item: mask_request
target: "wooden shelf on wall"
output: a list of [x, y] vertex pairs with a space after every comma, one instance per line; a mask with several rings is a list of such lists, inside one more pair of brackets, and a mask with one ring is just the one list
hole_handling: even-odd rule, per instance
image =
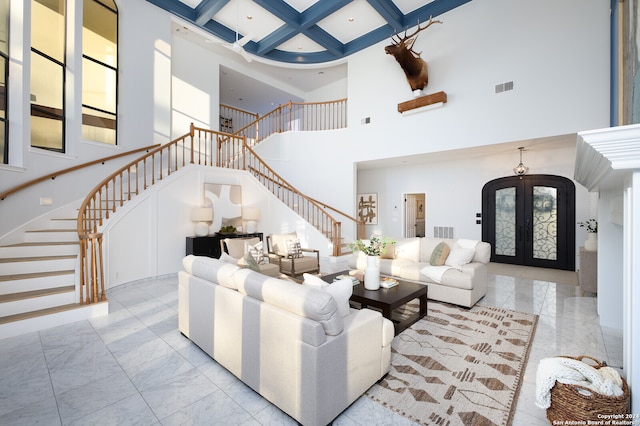
[[442, 102], [443, 103], [447, 103], [447, 96], [445, 92], [441, 91], [435, 93], [423, 96], [404, 102], [398, 104], [397, 108], [400, 113], [406, 112], [414, 109]]

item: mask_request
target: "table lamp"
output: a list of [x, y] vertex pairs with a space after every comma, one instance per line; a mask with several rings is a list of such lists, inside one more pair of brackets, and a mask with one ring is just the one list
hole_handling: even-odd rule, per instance
[[213, 208], [200, 207], [192, 209], [191, 218], [192, 222], [196, 222], [194, 230], [196, 236], [205, 236], [209, 234], [209, 223], [213, 221]]
[[258, 208], [248, 207], [243, 209], [243, 218], [246, 223], [245, 228], [246, 233], [255, 233], [257, 229], [257, 222], [260, 218], [260, 211]]

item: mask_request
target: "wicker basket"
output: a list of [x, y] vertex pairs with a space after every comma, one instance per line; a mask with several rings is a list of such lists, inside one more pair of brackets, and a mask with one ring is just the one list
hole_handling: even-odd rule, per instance
[[[565, 423], [568, 421], [586, 421], [591, 420], [595, 421], [602, 420], [602, 415], [613, 414], [629, 414], [630, 393], [626, 382], [623, 377], [623, 394], [617, 397], [602, 395], [576, 385], [565, 384], [557, 382], [551, 390], [551, 404], [546, 413], [547, 418], [551, 424], [556, 424]], [[607, 365], [600, 362], [596, 359], [588, 356], [573, 357], [567, 356], [563, 358], [569, 358], [581, 361], [586, 358], [591, 360], [595, 363], [594, 368], [599, 369]]]

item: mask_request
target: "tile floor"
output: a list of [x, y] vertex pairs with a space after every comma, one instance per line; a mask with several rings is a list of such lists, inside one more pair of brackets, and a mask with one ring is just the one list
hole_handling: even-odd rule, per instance
[[[75, 323], [0, 341], [0, 425], [155, 425], [212, 425], [279, 425], [297, 423], [251, 390], [197, 348], [177, 331], [177, 276], [170, 276], [120, 286], [109, 291], [110, 313], [107, 317]], [[622, 365], [622, 332], [599, 327], [595, 297], [581, 297], [577, 287], [552, 281], [526, 278], [516, 269], [506, 274], [503, 267], [500, 274], [490, 273], [488, 294], [478, 303], [536, 314], [540, 317], [513, 425], [546, 425], [545, 411], [535, 407], [535, 373], [538, 360], [547, 356], [588, 354], [616, 366]], [[362, 396], [334, 421], [334, 425], [403, 425], [411, 422]], [[325, 273], [345, 268], [342, 264], [323, 265]]]

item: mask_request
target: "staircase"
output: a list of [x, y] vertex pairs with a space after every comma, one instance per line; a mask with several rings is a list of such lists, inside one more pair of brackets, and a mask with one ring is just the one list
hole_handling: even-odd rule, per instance
[[[10, 244], [0, 244], [0, 339], [107, 314], [108, 308], [105, 291], [101, 227], [117, 210], [140, 193], [190, 163], [248, 171], [287, 206], [322, 232], [332, 243], [334, 257], [344, 254], [348, 249], [342, 239], [342, 221], [356, 225], [358, 238], [364, 233], [364, 223], [327, 205], [302, 194], [273, 171], [251, 148], [271, 134], [291, 130], [322, 130], [346, 127], [346, 99], [322, 103], [298, 104], [289, 103], [251, 122], [233, 135], [191, 126], [190, 132], [164, 145], [146, 147], [87, 163], [83, 167], [145, 150], [146, 154], [129, 163], [109, 176], [79, 204], [45, 221], [38, 220], [39, 225], [27, 230], [18, 238], [12, 234]], [[0, 193], [0, 201], [15, 192], [61, 174], [77, 171], [75, 166], [28, 182]]]
[[71, 207], [68, 212], [56, 213], [57, 217], [52, 217], [41, 227], [24, 231], [19, 243], [0, 245], [0, 339], [87, 318], [108, 312], [108, 306], [106, 302], [94, 305], [82, 305], [76, 302], [78, 298], [76, 290], [76, 274], [78, 262], [79, 246], [77, 231], [77, 209]]

